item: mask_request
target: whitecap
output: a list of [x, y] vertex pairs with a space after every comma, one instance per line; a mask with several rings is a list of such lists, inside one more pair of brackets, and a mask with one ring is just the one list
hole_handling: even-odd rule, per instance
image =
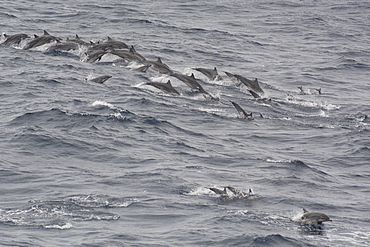
[[95, 106], [105, 106], [113, 110], [118, 108], [116, 107], [112, 104], [104, 101], [96, 100], [98, 101], [95, 101], [90, 105]]
[[44, 228], [49, 229], [61, 229], [63, 230], [72, 228], [74, 226], [70, 223], [67, 223], [63, 225], [54, 224], [56, 225], [45, 225]]

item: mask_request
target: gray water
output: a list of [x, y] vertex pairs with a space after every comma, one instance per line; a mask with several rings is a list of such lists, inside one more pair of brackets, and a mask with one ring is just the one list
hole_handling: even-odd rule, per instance
[[[370, 246], [369, 194], [370, 176], [369, 158], [370, 50], [370, 3], [366, 1], [239, 1], [58, 1], [2, 1], [0, 8], [0, 30], [7, 34], [21, 33], [42, 35], [44, 30], [65, 40], [78, 34], [84, 41], [105, 41], [107, 36], [131, 45], [148, 60], [160, 58], [175, 71], [189, 75], [193, 73], [207, 92], [220, 99], [212, 102], [173, 77], [161, 74], [151, 69], [144, 73], [133, 71], [136, 65], [104, 60], [93, 63], [83, 62], [83, 52], [47, 52], [43, 49], [22, 50], [26, 40], [18, 46], [0, 45], [1, 56], [0, 183], [0, 246]], [[303, 230], [296, 221], [303, 213], [302, 208], [327, 214], [332, 219], [316, 231]], [[257, 78], [270, 101], [256, 101], [245, 87], [226, 77], [225, 71], [252, 79]], [[229, 185], [244, 191], [252, 190], [255, 195], [248, 199], [232, 198], [226, 201], [211, 191], [210, 187], [222, 188]], [[180, 96], [166, 94], [145, 84], [150, 81], [163, 82], [169, 81], [180, 92]], [[223, 81], [211, 81], [193, 67], [217, 68]], [[255, 120], [240, 119], [230, 100], [236, 102], [248, 113], [252, 112]], [[102, 85], [84, 79], [105, 74], [113, 76]], [[301, 94], [297, 86], [302, 86], [307, 94]]]

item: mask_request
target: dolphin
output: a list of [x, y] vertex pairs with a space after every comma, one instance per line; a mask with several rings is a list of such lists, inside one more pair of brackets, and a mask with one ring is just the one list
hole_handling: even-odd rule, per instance
[[22, 34], [18, 34], [10, 35], [4, 34], [4, 36], [6, 39], [2, 44], [10, 46], [13, 45], [17, 45], [23, 40], [27, 38], [31, 38], [26, 34], [24, 34], [20, 33]]
[[302, 217], [301, 218], [301, 222], [299, 223], [306, 225], [320, 225], [324, 222], [328, 221], [332, 221], [326, 214], [317, 212], [309, 212], [305, 209], [303, 208], [304, 213]]
[[57, 43], [56, 44], [49, 47], [46, 51], [63, 51], [78, 50], [79, 48], [79, 44], [71, 41], [66, 40], [68, 41], [57, 41]]
[[137, 56], [138, 60], [142, 61], [146, 61], [145, 57], [138, 53], [132, 44], [129, 51], [131, 52], [129, 53], [132, 53], [136, 58]]
[[230, 101], [236, 109], [237, 110], [239, 114], [239, 118], [251, 120], [253, 120], [252, 113], [248, 114], [236, 103], [232, 101]]
[[88, 79], [88, 81], [91, 81], [102, 84], [106, 81], [112, 77], [113, 76], [107, 75], [102, 75], [104, 76], [100, 76], [92, 79]]
[[135, 48], [132, 46], [131, 45], [130, 50], [112, 50], [110, 53], [119, 57], [123, 59], [128, 62], [134, 61], [141, 62], [145, 61], [146, 60], [143, 56], [136, 52]]
[[202, 93], [208, 94], [198, 82], [195, 78], [194, 74], [192, 72], [191, 76], [186, 75], [178, 73], [173, 73], [172, 76], [178, 79], [183, 82], [187, 85], [192, 89], [198, 91]]
[[79, 36], [78, 37], [77, 33], [74, 39], [71, 39], [67, 38], [67, 41], [70, 41], [78, 44], [84, 46], [90, 46], [91, 44], [85, 41], [81, 40]]
[[152, 68], [162, 74], [172, 75], [174, 73], [167, 64], [163, 63], [161, 59], [159, 58], [158, 57], [157, 61], [148, 61], [150, 60], [145, 61], [145, 64], [150, 64]]
[[251, 80], [239, 75], [230, 73], [229, 72], [225, 72], [226, 75], [231, 78], [231, 80], [236, 82], [237, 81], [242, 83], [246, 86], [248, 91], [251, 93], [254, 98], [259, 99], [265, 99], [261, 96], [264, 95], [264, 91], [262, 89], [259, 85], [257, 77], [255, 80]]
[[152, 66], [150, 65], [144, 65], [139, 67], [131, 70], [134, 70], [132, 71], [146, 72], [149, 68], [150, 67]]
[[115, 40], [109, 37], [108, 36], [108, 40], [102, 43], [96, 44], [92, 44], [94, 45], [90, 46], [89, 50], [103, 50], [120, 49], [129, 49], [128, 45], [123, 42]]
[[209, 188], [209, 189], [217, 194], [221, 195], [221, 197], [223, 197], [228, 198], [228, 194], [227, 193], [226, 188], [225, 186], [223, 190], [216, 188]]
[[264, 94], [264, 92], [261, 87], [260, 87], [258, 83], [258, 79], [256, 78], [255, 80], [251, 80], [239, 75], [235, 75], [237, 74], [233, 75], [250, 90], [248, 91], [252, 91], [257, 94], [255, 95], [260, 95], [260, 96]]
[[157, 88], [166, 93], [175, 94], [180, 95], [180, 94], [171, 84], [170, 80], [169, 79], [167, 83], [151, 82], [145, 83], [148, 85], [150, 85]]
[[212, 69], [200, 68], [193, 68], [193, 69], [198, 71], [205, 75], [207, 78], [214, 81], [215, 80], [222, 80], [222, 77], [218, 74], [217, 69], [215, 66], [213, 70]]
[[231, 196], [241, 199], [245, 199], [251, 197], [249, 196], [253, 196], [253, 193], [251, 189], [247, 192], [242, 191], [231, 186], [225, 186], [223, 190], [216, 188], [208, 188], [212, 191], [219, 195], [223, 198], [227, 199], [231, 199], [231, 198], [227, 192], [227, 190], [231, 191], [233, 195]]
[[88, 52], [84, 54], [88, 55], [82, 60], [89, 63], [92, 63], [97, 61], [100, 61], [102, 57], [106, 54], [110, 52], [110, 50], [106, 51], [107, 50], [93, 50]]
[[61, 38], [50, 35], [47, 31], [44, 30], [44, 34], [41, 36], [39, 36], [35, 35], [35, 38], [28, 43], [26, 45], [23, 49], [26, 50], [40, 46], [44, 45], [45, 44], [50, 43], [54, 41], [59, 41], [63, 40]]
[[234, 74], [224, 71], [227, 76], [230, 77], [230, 78], [233, 82], [237, 82], [238, 80], [235, 76]]
[[317, 88], [316, 90], [316, 87], [315, 90], [319, 92], [317, 93], [321, 95], [321, 88]]

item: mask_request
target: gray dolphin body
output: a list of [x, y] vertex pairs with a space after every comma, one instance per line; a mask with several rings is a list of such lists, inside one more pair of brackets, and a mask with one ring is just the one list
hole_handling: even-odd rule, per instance
[[131, 62], [134, 61], [139, 62], [143, 62], [146, 60], [141, 54], [137, 53], [134, 47], [132, 46], [131, 45], [130, 50], [112, 50], [110, 53], [117, 56], [121, 58], [127, 62]]
[[95, 77], [97, 78], [90, 79], [87, 81], [91, 81], [102, 84], [106, 81], [112, 77], [113, 76], [107, 75], [102, 75], [104, 76]]
[[144, 65], [142, 66], [141, 66], [137, 68], [133, 69], [133, 71], [144, 72], [145, 73], [149, 68], [150, 67], [152, 66], [150, 65]]
[[78, 37], [77, 33], [74, 39], [71, 39], [67, 38], [67, 41], [70, 41], [78, 44], [84, 46], [90, 46], [91, 44], [85, 41], [81, 40], [79, 36]]
[[121, 49], [129, 49], [128, 45], [123, 42], [115, 40], [109, 37], [108, 36], [108, 40], [102, 43], [96, 44], [91, 45], [91, 46], [89, 49], [89, 51], [94, 50], [104, 50]]
[[302, 217], [301, 218], [301, 222], [299, 223], [306, 225], [320, 225], [324, 222], [328, 221], [332, 221], [326, 214], [317, 212], [309, 212], [305, 209], [303, 209], [304, 213]]
[[247, 87], [249, 91], [252, 91], [256, 94], [254, 95], [252, 94], [255, 98], [255, 95], [258, 95], [259, 95], [260, 98], [264, 93], [264, 92], [260, 86], [259, 85], [257, 77], [255, 80], [251, 80], [239, 75], [234, 75], [235, 77]]
[[178, 73], [173, 73], [172, 76], [183, 82], [187, 85], [192, 89], [198, 91], [202, 93], [208, 94], [198, 82], [195, 78], [194, 74], [192, 72], [192, 75], [190, 76]]
[[259, 85], [257, 77], [255, 80], [251, 80], [239, 75], [230, 73], [229, 72], [225, 72], [226, 75], [231, 78], [232, 81], [237, 81], [244, 84], [247, 88], [247, 90], [251, 93], [254, 98], [258, 99], [262, 99], [263, 94], [264, 96], [264, 92], [262, 89]]
[[35, 38], [33, 40], [26, 44], [26, 46], [22, 49], [26, 50], [40, 46], [44, 45], [45, 44], [50, 43], [54, 41], [61, 41], [61, 38], [50, 35], [47, 31], [44, 30], [44, 34], [41, 36], [36, 36], [35, 34]]
[[180, 94], [171, 84], [170, 80], [169, 79], [167, 83], [151, 82], [145, 83], [148, 85], [150, 85], [157, 88], [166, 93], [173, 94], [175, 94], [180, 95]]
[[26, 34], [20, 34], [8, 35], [4, 34], [4, 36], [6, 39], [2, 44], [10, 46], [13, 45], [17, 45], [23, 40], [27, 38], [31, 38]]
[[231, 101], [231, 102], [238, 112], [239, 114], [239, 118], [251, 120], [253, 120], [252, 113], [248, 114], [236, 103]]
[[46, 51], [63, 51], [78, 50], [79, 48], [79, 44], [76, 43], [71, 41], [61, 41], [60, 43], [58, 40], [56, 44], [49, 47]]
[[213, 80], [222, 80], [222, 77], [219, 75], [216, 67], [214, 67], [213, 71], [212, 69], [200, 68], [193, 68], [193, 69], [198, 71], [205, 75], [208, 79]]
[[110, 52], [111, 51], [101, 50], [93, 50], [89, 51], [85, 54], [87, 55], [84, 59], [85, 62], [92, 63], [98, 61], [100, 61], [102, 57], [106, 54]]
[[147, 60], [146, 59], [145, 64], [150, 64], [152, 68], [162, 74], [172, 75], [174, 73], [167, 64], [163, 63], [161, 59], [159, 58], [158, 57], [157, 61], [153, 61]]

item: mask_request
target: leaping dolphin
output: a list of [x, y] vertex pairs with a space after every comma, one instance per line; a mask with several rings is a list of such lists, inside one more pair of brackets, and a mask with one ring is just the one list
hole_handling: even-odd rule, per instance
[[251, 80], [239, 75], [230, 73], [229, 72], [225, 72], [226, 75], [231, 78], [232, 81], [237, 81], [244, 84], [247, 88], [247, 90], [251, 93], [254, 98], [259, 99], [263, 99], [262, 96], [264, 95], [264, 91], [262, 89], [259, 85], [257, 77], [255, 80]]
[[192, 89], [196, 91], [198, 91], [202, 93], [208, 94], [198, 82], [195, 78], [194, 74], [192, 72], [191, 76], [186, 75], [178, 73], [173, 73], [172, 76], [183, 82], [187, 85]]
[[40, 46], [44, 45], [45, 44], [50, 43], [54, 41], [59, 41], [63, 40], [61, 38], [50, 35], [47, 31], [44, 30], [44, 34], [41, 36], [39, 36], [35, 35], [35, 38], [26, 45], [23, 49], [26, 50]]
[[79, 45], [77, 43], [70, 41], [66, 40], [68, 41], [57, 41], [57, 43], [56, 44], [49, 47], [46, 51], [64, 51], [77, 50], [79, 49]]
[[121, 58], [127, 62], [137, 61], [138, 62], [142, 62], [146, 60], [141, 54], [137, 53], [134, 47], [132, 45], [130, 49], [131, 50], [112, 50], [110, 53], [117, 56]]
[[220, 99], [216, 97], [205, 91], [201, 85], [198, 82], [192, 72], [191, 76], [190, 76], [178, 73], [173, 73], [172, 76], [178, 79], [183, 82], [187, 85], [193, 90], [196, 91], [200, 91], [198, 92], [203, 93], [203, 96], [208, 100], [217, 101]]
[[134, 70], [132, 71], [144, 72], [144, 73], [148, 70], [151, 65], [144, 65], [139, 67], [131, 70]]
[[94, 44], [88, 49], [91, 50], [103, 50], [120, 49], [129, 49], [128, 45], [123, 42], [115, 40], [109, 37], [108, 36], [108, 40], [102, 43], [98, 44]]
[[215, 66], [213, 70], [212, 69], [200, 68], [193, 68], [193, 69], [198, 71], [205, 75], [207, 78], [214, 81], [215, 80], [222, 80], [222, 77], [218, 74], [217, 69]]
[[173, 73], [173, 72], [167, 64], [163, 63], [161, 59], [159, 58], [158, 57], [157, 61], [148, 61], [150, 60], [145, 61], [145, 64], [150, 64], [152, 68], [162, 74], [172, 75]]
[[104, 76], [100, 76], [92, 79], [88, 79], [88, 81], [91, 81], [102, 84], [106, 81], [112, 77], [113, 76], [107, 75], [102, 75]]
[[230, 101], [236, 109], [237, 110], [239, 114], [239, 118], [251, 120], [253, 120], [252, 113], [248, 114], [240, 107], [237, 103]]
[[299, 223], [306, 225], [320, 225], [324, 222], [328, 221], [332, 221], [326, 214], [317, 212], [309, 212], [305, 209], [303, 208], [304, 213], [302, 217], [301, 218], [301, 222]]
[[233, 75], [249, 89], [249, 91], [252, 91], [261, 97], [264, 93], [264, 92], [260, 86], [259, 85], [258, 80], [256, 77], [255, 80], [251, 80], [239, 75], [235, 75], [237, 74]]
[[6, 39], [2, 44], [10, 46], [13, 45], [17, 45], [23, 40], [27, 38], [31, 38], [26, 34], [18, 34], [10, 35], [4, 34], [4, 36]]
[[110, 52], [110, 50], [106, 51], [107, 50], [91, 50], [93, 51], [89, 51], [86, 53], [86, 57], [82, 60], [89, 63], [92, 63], [97, 61], [100, 61], [102, 57], [106, 54]]
[[170, 80], [169, 79], [167, 83], [151, 82], [145, 83], [148, 85], [150, 85], [157, 88], [166, 93], [173, 94], [175, 94], [180, 95], [180, 94], [171, 84]]
[[76, 43], [83, 46], [90, 46], [91, 44], [85, 41], [81, 40], [79, 36], [78, 37], [77, 33], [74, 39], [71, 39], [67, 38], [67, 41], [75, 42]]

